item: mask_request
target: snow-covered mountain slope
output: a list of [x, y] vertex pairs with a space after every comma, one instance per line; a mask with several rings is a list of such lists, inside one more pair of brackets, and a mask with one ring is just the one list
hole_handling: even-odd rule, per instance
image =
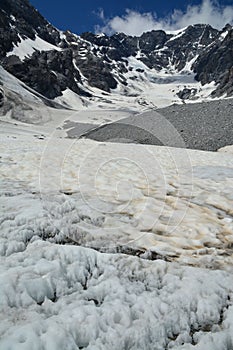
[[2, 135], [1, 151], [0, 290], [0, 306], [1, 312], [0, 349], [91, 349], [175, 349], [228, 350], [232, 348], [233, 320], [232, 316], [233, 288], [232, 260], [233, 220], [232, 206], [233, 164], [231, 154], [205, 152], [171, 148], [127, 144], [101, 143], [85, 140], [75, 141], [65, 138], [62, 131], [51, 126], [22, 124], [15, 125], [11, 120], [6, 123], [1, 122]]
[[80, 36], [68, 32], [61, 32], [48, 23], [26, 0], [4, 0], [0, 5], [1, 44], [0, 61], [4, 68], [32, 88], [46, 97], [52, 99], [66, 95], [68, 90], [82, 97], [90, 97], [95, 95], [95, 89], [109, 93], [130, 97], [134, 96], [145, 103], [161, 107], [169, 104], [173, 101], [196, 100], [202, 100], [208, 96], [215, 97], [232, 96], [232, 90], [232, 40], [233, 28], [228, 24], [221, 32], [207, 25], [198, 24], [188, 27], [174, 33], [166, 33], [161, 30], [144, 33], [139, 37], [132, 37], [119, 33], [109, 37], [105, 35], [95, 35], [91, 33], [85, 33]]
[[[54, 120], [56, 115], [63, 113], [67, 119], [69, 115], [73, 113], [67, 105], [61, 102], [58, 102], [48, 99], [34, 90], [30, 88], [22, 82], [6, 71], [0, 66], [0, 117], [1, 121], [10, 122], [14, 121], [27, 123], [30, 124], [42, 124], [49, 123], [49, 121]], [[81, 106], [82, 102], [80, 102]]]
[[19, 57], [20, 60], [24, 60], [26, 57], [30, 57], [35, 51], [39, 51], [62, 50], [57, 47], [47, 42], [36, 35], [34, 40], [33, 40], [29, 38], [26, 39], [19, 36], [20, 38], [20, 42], [16, 44], [14, 44], [13, 50], [7, 53], [7, 57], [14, 55], [15, 56]]
[[[122, 96], [117, 92], [107, 94], [98, 89], [92, 88], [92, 98], [80, 96], [68, 89], [64, 92], [62, 97], [50, 100], [24, 84], [2, 68], [0, 68], [0, 113], [2, 122], [23, 124], [24, 129], [31, 130], [31, 124], [38, 125], [38, 129], [55, 130], [59, 129], [61, 134], [73, 139], [77, 139], [84, 136], [99, 141], [107, 141], [161, 145], [214, 151], [221, 147], [233, 144], [232, 131], [232, 98], [207, 102], [209, 98], [205, 98], [205, 103], [178, 104], [178, 97], [173, 95], [172, 88], [168, 88], [169, 84], [163, 84], [163, 94], [161, 94], [161, 84], [154, 84], [154, 90], [148, 91], [145, 84], [144, 94], [140, 97], [130, 96]], [[165, 137], [172, 125], [181, 142], [177, 142], [175, 137]], [[156, 109], [155, 104], [162, 107], [175, 101], [176, 103], [169, 107]], [[158, 97], [155, 102], [154, 95]], [[171, 82], [170, 85], [176, 86]]]

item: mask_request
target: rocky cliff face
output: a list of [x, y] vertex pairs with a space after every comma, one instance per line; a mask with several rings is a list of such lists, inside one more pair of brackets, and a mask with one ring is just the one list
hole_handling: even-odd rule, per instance
[[[215, 82], [217, 86], [212, 96], [233, 95], [233, 85], [232, 81], [233, 75], [233, 29], [229, 24], [221, 32], [208, 25], [197, 24], [186, 28], [178, 33], [168, 34], [161, 30], [144, 33], [139, 37], [134, 37], [119, 33], [109, 37], [105, 35], [95, 35], [91, 33], [85, 33], [80, 36], [68, 32], [61, 32], [48, 23], [30, 4], [27, 0], [2, 0], [0, 4], [0, 62], [4, 68], [32, 88], [46, 97], [52, 99], [63, 94], [61, 93], [68, 88], [79, 95], [91, 96], [86, 87], [87, 85], [98, 88], [104, 91], [108, 92], [120, 85], [125, 86], [129, 84], [127, 74], [133, 70], [128, 58], [133, 57], [154, 72], [163, 70], [170, 74], [179, 72], [188, 73], [194, 72], [197, 80], [204, 84]], [[136, 68], [137, 72], [145, 77], [143, 68]], [[192, 92], [184, 94], [190, 96]]]
[[20, 37], [24, 39], [29, 38], [34, 40], [37, 33], [41, 38], [50, 43], [56, 45], [59, 43], [60, 39], [58, 31], [41, 16], [39, 12], [31, 6], [28, 0], [1, 0], [0, 5], [0, 54], [2, 58], [12, 49], [14, 44], [17, 45], [20, 41]]
[[224, 94], [230, 97], [233, 93], [233, 30], [231, 26], [227, 25], [220, 34], [214, 42], [205, 48], [198, 58], [194, 65], [194, 71], [196, 75], [197, 80], [201, 81], [203, 85], [211, 82], [215, 81], [217, 85], [217, 89], [214, 91], [213, 96], [220, 96]]

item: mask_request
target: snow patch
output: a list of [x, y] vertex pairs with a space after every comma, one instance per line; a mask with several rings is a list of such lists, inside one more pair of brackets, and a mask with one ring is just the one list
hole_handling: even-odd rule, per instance
[[17, 44], [19, 45], [14, 45], [14, 46], [13, 50], [7, 53], [7, 57], [14, 55], [18, 56], [23, 61], [26, 57], [30, 57], [33, 53], [33, 52], [37, 50], [40, 51], [46, 51], [55, 50], [60, 51], [61, 49], [45, 41], [36, 35], [36, 36], [35, 40], [29, 39], [30, 38], [24, 39], [20, 36], [20, 43]]

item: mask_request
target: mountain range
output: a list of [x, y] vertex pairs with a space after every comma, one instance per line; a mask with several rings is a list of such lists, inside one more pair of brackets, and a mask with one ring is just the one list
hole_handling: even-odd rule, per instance
[[[146, 87], [149, 91], [157, 84], [166, 84], [175, 83], [173, 94], [178, 101], [199, 100], [202, 92], [207, 86], [209, 91], [203, 95], [208, 98], [225, 97], [233, 96], [233, 27], [228, 24], [221, 30], [214, 29], [210, 25], [200, 24], [192, 25], [175, 32], [166, 32], [162, 30], [155, 30], [144, 33], [139, 37], [117, 33], [111, 36], [103, 34], [84, 33], [79, 36], [68, 31], [63, 32], [57, 29], [52, 25], [26, 0], [2, 0], [0, 4], [0, 62], [3, 68], [25, 84], [24, 87], [32, 89], [45, 98], [51, 100], [62, 97], [67, 90], [71, 91], [82, 99], [90, 99], [96, 95], [96, 91], [108, 94], [112, 93], [132, 97], [139, 97], [138, 102], [142, 103], [140, 96]], [[149, 101], [143, 101], [146, 105]]]

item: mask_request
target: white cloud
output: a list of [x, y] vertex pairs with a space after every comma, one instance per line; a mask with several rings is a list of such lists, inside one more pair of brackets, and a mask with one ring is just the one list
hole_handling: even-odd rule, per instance
[[122, 17], [118, 16], [110, 19], [106, 19], [103, 14], [103, 10], [100, 16], [105, 25], [96, 27], [96, 32], [104, 32], [109, 35], [115, 32], [124, 32], [125, 34], [138, 36], [147, 31], [160, 29], [167, 30], [177, 30], [192, 24], [202, 23], [203, 24], [209, 24], [215, 28], [219, 29], [224, 27], [226, 23], [233, 24], [233, 6], [220, 6], [218, 2], [214, 0], [203, 0], [200, 5], [188, 6], [185, 12], [175, 9], [172, 14], [164, 18], [157, 18], [156, 13], [140, 13], [133, 10], [127, 9], [126, 12]]
[[97, 31], [102, 31], [108, 34], [112, 34], [115, 32], [124, 32], [125, 34], [132, 35], [139, 35], [143, 32], [149, 31], [153, 29], [160, 29], [156, 27], [158, 23], [157, 23], [154, 15], [150, 13], [143, 13], [143, 14], [127, 9], [125, 15], [121, 17], [117, 16], [107, 21], [106, 22], [105, 26], [97, 28]]
[[104, 21], [105, 19], [104, 11], [101, 7], [98, 12], [97, 13], [97, 14], [100, 18], [101, 19]]

